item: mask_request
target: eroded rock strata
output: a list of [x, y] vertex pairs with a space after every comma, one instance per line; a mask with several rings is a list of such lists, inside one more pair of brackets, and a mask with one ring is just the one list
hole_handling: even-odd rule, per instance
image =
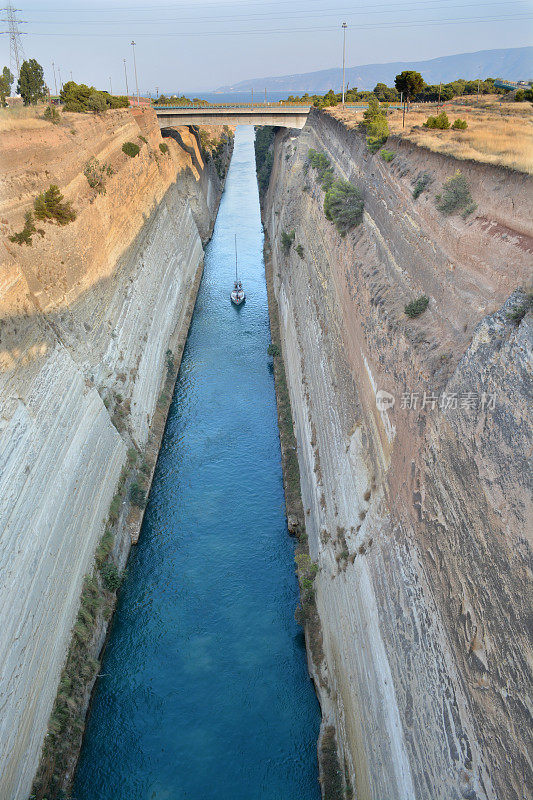
[[[363, 136], [324, 113], [312, 112], [302, 132], [279, 130], [276, 135], [270, 185], [263, 202], [263, 218], [271, 249], [273, 280], [280, 315], [283, 352], [296, 433], [305, 522], [310, 553], [319, 568], [314, 584], [323, 637], [323, 656], [316, 681], [323, 712], [323, 729], [331, 737], [334, 728], [346, 795], [363, 800], [483, 800], [518, 800], [532, 791], [532, 772], [527, 750], [531, 677], [528, 632], [532, 524], [527, 465], [531, 448], [526, 405], [531, 391], [531, 310], [518, 320], [514, 310], [527, 307], [530, 286], [533, 243], [531, 178], [523, 174], [444, 157], [390, 137], [386, 147], [395, 153], [391, 162], [369, 153]], [[364, 191], [364, 222], [342, 238], [323, 213], [324, 192], [307, 158], [310, 147], [330, 158], [336, 177], [347, 179]], [[436, 196], [459, 168], [478, 207], [464, 218], [439, 212]], [[423, 294], [429, 297], [428, 309], [415, 320], [405, 316], [404, 305]], [[425, 172], [429, 178], [417, 199], [412, 192]], [[293, 232], [293, 243], [283, 247], [282, 234]]]
[[[2, 247], [0, 302], [0, 619], [0, 797], [24, 800], [29, 794], [79, 605], [84, 576], [92, 571], [95, 549], [103, 533], [112, 500], [129, 451], [144, 454], [153, 421], [170, 398], [159, 398], [169, 373], [175, 374], [177, 363], [168, 361], [183, 344], [203, 262], [202, 242], [210, 236], [231, 151], [230, 138], [216, 165], [202, 151], [198, 135], [184, 127], [176, 138], [162, 138], [152, 111], [109, 111], [104, 117], [65, 114], [59, 126], [33, 117], [1, 132], [3, 178], [0, 216]], [[44, 234], [35, 233], [32, 246], [11, 242], [8, 237], [22, 228], [24, 213], [32, 207], [35, 196], [54, 183], [77, 212], [77, 219], [64, 227], [37, 222]], [[115, 543], [118, 561], [122, 566], [143, 514], [121, 510], [121, 540]], [[105, 167], [105, 193], [92, 188], [83, 170], [92, 157]], [[121, 150], [127, 140], [139, 145], [139, 154], [131, 158]], [[94, 635], [96, 654], [106, 632], [102, 624]]]

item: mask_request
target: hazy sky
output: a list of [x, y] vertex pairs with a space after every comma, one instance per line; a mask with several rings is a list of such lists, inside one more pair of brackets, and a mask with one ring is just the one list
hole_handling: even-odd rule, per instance
[[[135, 39], [140, 91], [209, 90], [249, 78], [305, 72], [339, 65], [342, 58], [341, 21], [348, 22], [346, 62], [350, 66], [369, 63], [423, 59], [476, 50], [529, 45], [532, 39], [533, 3], [529, 0], [487, 1], [471, 0], [385, 0], [351, 3], [346, 0], [271, 0], [218, 0], [182, 2], [139, 0], [15, 0], [19, 19], [28, 22], [22, 25], [24, 52], [44, 65], [47, 82], [53, 90], [52, 60], [60, 68], [62, 80], [72, 79], [109, 90], [111, 76], [113, 93], [125, 92], [124, 61], [126, 57], [130, 92], [134, 84], [131, 39]], [[0, 37], [0, 67], [9, 61], [9, 39], [4, 35]]]

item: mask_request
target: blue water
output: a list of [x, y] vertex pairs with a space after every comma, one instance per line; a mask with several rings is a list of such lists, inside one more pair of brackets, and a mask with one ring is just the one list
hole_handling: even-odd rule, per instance
[[[286, 527], [274, 388], [266, 350], [270, 341], [260, 219], [254, 164], [252, 127], [238, 127], [232, 161], [212, 240], [206, 248], [205, 270], [170, 411], [138, 546], [132, 552], [93, 702], [72, 797], [83, 800], [319, 800], [316, 748], [320, 716], [315, 694], [307, 673], [303, 636], [293, 617], [297, 600], [292, 541]], [[233, 234], [238, 234], [239, 258], [247, 303], [237, 310], [228, 302], [234, 270]]]

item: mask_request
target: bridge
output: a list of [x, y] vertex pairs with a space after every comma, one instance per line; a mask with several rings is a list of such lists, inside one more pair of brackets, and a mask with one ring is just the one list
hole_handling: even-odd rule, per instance
[[[196, 125], [254, 125], [277, 126], [291, 128], [304, 128], [311, 105], [307, 105], [268, 103], [242, 104], [232, 104], [173, 106], [153, 105], [154, 109], [158, 118], [161, 129], [179, 126]], [[346, 108], [354, 110], [363, 110], [367, 108], [367, 103], [355, 104], [346, 104]], [[399, 105], [389, 104], [389, 107], [399, 108]]]
[[292, 128], [304, 128], [311, 105], [289, 105], [283, 106], [274, 104], [226, 104], [203, 106], [153, 106], [159, 121], [160, 128], [166, 128], [184, 125], [259, 125], [278, 126]]

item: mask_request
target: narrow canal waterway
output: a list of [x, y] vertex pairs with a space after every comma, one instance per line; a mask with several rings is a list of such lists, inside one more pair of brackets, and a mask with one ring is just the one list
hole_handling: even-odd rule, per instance
[[[266, 351], [270, 340], [260, 217], [255, 174], [252, 127], [237, 128], [235, 149], [212, 240], [206, 250], [204, 274], [169, 415], [139, 543], [132, 553], [97, 686], [72, 797], [80, 800], [319, 800], [316, 747], [320, 717], [317, 701], [307, 673], [303, 636], [293, 617], [297, 601], [292, 542], [286, 528], [273, 378]], [[239, 261], [247, 296], [245, 307], [231, 307], [228, 297], [234, 271], [233, 236], [238, 235]]]

